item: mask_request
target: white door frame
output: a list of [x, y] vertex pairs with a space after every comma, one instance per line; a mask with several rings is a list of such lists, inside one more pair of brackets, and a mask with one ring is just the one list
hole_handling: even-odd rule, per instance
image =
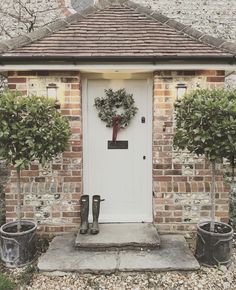
[[147, 73], [138, 73], [132, 74], [128, 73], [116, 73], [112, 74], [104, 73], [106, 74], [98, 73], [92, 73], [88, 74], [84, 74], [81, 78], [82, 89], [81, 87], [82, 95], [82, 137], [83, 155], [82, 186], [82, 191], [85, 195], [90, 193], [84, 192], [84, 184], [89, 181], [89, 174], [83, 174], [89, 171], [88, 164], [88, 159], [89, 149], [88, 143], [89, 141], [86, 132], [88, 132], [88, 105], [87, 92], [88, 80], [101, 79], [131, 79], [135, 80], [140, 79], [147, 80], [148, 84], [147, 98], [148, 106], [148, 114], [150, 118], [150, 124], [147, 130], [148, 137], [147, 154], [147, 179], [147, 195], [149, 207], [147, 211], [149, 218], [144, 222], [153, 222], [154, 218], [153, 191], [153, 183], [152, 162], [153, 158], [152, 141], [153, 136], [152, 132], [153, 126], [153, 74]]

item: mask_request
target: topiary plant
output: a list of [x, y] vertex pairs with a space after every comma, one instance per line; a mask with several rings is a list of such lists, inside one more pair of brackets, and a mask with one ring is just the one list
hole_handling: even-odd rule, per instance
[[205, 155], [207, 159], [211, 162], [212, 168], [211, 204], [211, 218], [210, 231], [214, 232], [215, 210], [215, 183], [216, 163], [221, 162], [224, 157], [232, 161], [236, 155], [236, 91], [228, 91], [223, 89], [213, 90], [206, 89], [204, 90], [196, 90], [184, 96], [180, 102], [176, 104], [176, 133], [174, 137], [174, 147], [191, 152], [198, 155]]
[[17, 229], [18, 233], [21, 229], [21, 195], [20, 174], [22, 169], [26, 169], [32, 161], [37, 160], [39, 163], [44, 164], [48, 161], [52, 160], [55, 156], [65, 150], [70, 136], [69, 121], [56, 110], [54, 101], [45, 97], [39, 97], [35, 96], [23, 97], [19, 93], [7, 90], [0, 93], [0, 156], [10, 165], [15, 167], [17, 174], [17, 190], [18, 194], [17, 209], [17, 219], [18, 217]]

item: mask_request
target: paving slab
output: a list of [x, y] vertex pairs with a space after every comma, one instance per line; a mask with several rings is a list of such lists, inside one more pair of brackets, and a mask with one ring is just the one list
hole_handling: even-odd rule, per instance
[[38, 266], [40, 271], [47, 272], [59, 272], [57, 273], [66, 272], [94, 273], [111, 273], [116, 271], [116, 269], [118, 258], [118, 252], [101, 252], [75, 251], [74, 244], [75, 236], [71, 234], [67, 235], [55, 237], [51, 243], [49, 248], [46, 253], [42, 255], [39, 259]]
[[119, 254], [119, 271], [156, 271], [181, 270], [195, 270], [200, 268], [199, 264], [194, 257], [187, 244], [184, 237], [180, 235], [161, 235], [161, 248], [157, 250], [147, 251], [134, 252], [130, 251], [121, 251]]
[[47, 252], [40, 257], [38, 265], [40, 271], [46, 274], [51, 274], [60, 275], [60, 273], [66, 273], [70, 272], [104, 274], [113, 273], [117, 271], [141, 272], [148, 271], [159, 272], [159, 271], [182, 270], [196, 270], [201, 268], [191, 252], [183, 236], [179, 235], [161, 235], [161, 247], [156, 250], [132, 250], [122, 251], [118, 250], [114, 251], [79, 251], [74, 248], [75, 235], [66, 235], [64, 236], [59, 236], [53, 239]]
[[158, 233], [154, 225], [150, 223], [128, 223], [124, 224], [103, 224], [99, 225], [100, 231], [98, 235], [94, 235], [88, 234], [84, 235], [78, 234], [75, 241], [75, 247], [81, 250], [87, 249], [92, 250], [111, 250], [119, 248], [120, 249], [144, 248], [158, 248], [160, 245], [160, 238]]

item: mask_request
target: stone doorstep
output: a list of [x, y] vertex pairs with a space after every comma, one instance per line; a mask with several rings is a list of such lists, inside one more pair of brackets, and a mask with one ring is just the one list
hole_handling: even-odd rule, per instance
[[191, 270], [196, 270], [200, 268], [199, 264], [188, 247], [187, 243], [182, 235], [161, 235], [161, 245], [159, 249], [155, 250], [137, 250], [127, 251], [123, 250], [109, 251], [79, 251], [74, 249], [74, 242], [75, 236], [71, 234], [72, 235], [67, 235], [55, 237], [51, 243], [48, 251], [39, 258], [38, 266], [40, 271], [46, 274], [53, 275], [63, 275], [70, 272], [102, 274], [107, 274], [114, 273], [118, 271], [131, 272], [155, 272], [175, 270], [182, 270], [186, 271]]
[[94, 235], [88, 234], [84, 235], [78, 234], [75, 240], [75, 248], [79, 250], [99, 251], [100, 250], [114, 250], [118, 249], [122, 250], [149, 249], [157, 249], [160, 245], [160, 238], [158, 233], [155, 227], [152, 223], [123, 223], [119, 224], [100, 224], [99, 227], [100, 231], [98, 235]]

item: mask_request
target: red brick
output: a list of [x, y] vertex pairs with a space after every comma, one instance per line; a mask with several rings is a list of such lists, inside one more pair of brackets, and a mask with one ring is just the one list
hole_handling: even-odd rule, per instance
[[71, 89], [75, 90], [79, 90], [80, 89], [80, 85], [78, 84], [71, 84]]
[[11, 89], [16, 89], [16, 84], [8, 84], [8, 88]]
[[72, 196], [71, 196], [73, 200], [79, 200], [81, 196], [81, 194], [72, 194]]
[[188, 180], [187, 176], [174, 176], [173, 179], [173, 181], [180, 182], [186, 182]]
[[64, 152], [63, 155], [63, 157], [72, 158], [80, 158], [81, 157], [81, 153], [75, 152]]
[[64, 217], [79, 217], [79, 212], [63, 212], [62, 215]]
[[73, 152], [81, 152], [82, 151], [82, 147], [80, 146], [73, 146], [72, 149]]
[[45, 177], [35, 177], [35, 182], [45, 182]]
[[46, 226], [45, 228], [45, 232], [64, 232], [63, 226]]
[[158, 176], [153, 178], [155, 179], [153, 180], [160, 181], [171, 181], [172, 179], [172, 177], [166, 176]]
[[62, 168], [61, 164], [52, 164], [52, 169], [55, 170], [61, 170], [61, 166]]
[[81, 177], [64, 177], [64, 182], [80, 182], [81, 181]]
[[166, 219], [165, 217], [165, 222], [169, 223], [172, 222], [182, 222], [182, 219], [177, 217], [173, 218], [171, 218], [167, 217]]
[[6, 206], [5, 210], [7, 211], [5, 212], [13, 212], [17, 209], [13, 206]]
[[180, 170], [165, 170], [164, 173], [164, 175], [182, 175], [182, 171]]
[[194, 176], [193, 179], [195, 181], [203, 181], [203, 176]]
[[201, 70], [197, 71], [198, 76], [199, 75], [206, 76], [215, 76], [216, 75], [216, 71], [214, 70]]
[[216, 75], [219, 76], [224, 76], [225, 75], [225, 71], [216, 71]]
[[182, 169], [182, 164], [174, 164], [174, 169]]
[[156, 214], [157, 217], [171, 217], [172, 216], [172, 212], [165, 211], [161, 212], [159, 210]]
[[47, 70], [43, 71], [37, 71], [37, 75], [40, 76], [48, 76], [51, 72]]
[[71, 111], [66, 109], [62, 109], [61, 112], [62, 115], [70, 115], [70, 113]]
[[178, 210], [178, 211], [183, 209], [182, 206], [183, 205], [165, 205], [165, 210], [175, 211]]
[[37, 72], [35, 71], [18, 71], [17, 74], [19, 76], [36, 76], [37, 74]]
[[16, 72], [12, 71], [10, 71], [7, 73], [9, 78], [9, 76], [15, 76], [16, 74]]
[[174, 213], [174, 217], [182, 217], [183, 213], [182, 211], [175, 211]]
[[225, 78], [223, 77], [207, 77], [207, 82], [224, 82], [225, 80]]
[[38, 170], [38, 165], [30, 165], [30, 170]]
[[24, 214], [25, 218], [28, 218], [33, 219], [34, 217], [34, 213], [32, 212], [27, 212]]
[[[21, 177], [21, 181], [22, 183], [26, 183], [29, 182], [29, 178], [25, 177]], [[13, 177], [11, 177], [10, 180], [12, 183], [16, 183], [17, 182], [17, 178]]]
[[81, 129], [79, 128], [71, 128], [71, 132], [74, 133], [80, 133], [81, 131]]
[[61, 216], [60, 212], [53, 212], [52, 214], [52, 218], [60, 218]]
[[21, 172], [21, 176], [32, 176], [30, 177], [34, 176], [38, 176], [39, 174], [39, 172], [35, 170], [29, 171], [31, 170], [22, 170]]
[[76, 109], [80, 108], [80, 104], [62, 104], [61, 107], [63, 109]]
[[12, 84], [17, 83], [26, 83], [26, 80], [28, 79], [24, 78], [20, 77], [22, 78], [16, 78], [18, 77], [14, 78], [10, 77], [9, 79], [8, 77], [8, 83], [14, 83]]
[[171, 169], [172, 168], [172, 164], [155, 164], [154, 167], [156, 169]]
[[155, 222], [159, 223], [163, 223], [163, 218], [157, 217], [155, 217]]
[[72, 171], [72, 176], [81, 176], [81, 171], [79, 170], [75, 171]]

